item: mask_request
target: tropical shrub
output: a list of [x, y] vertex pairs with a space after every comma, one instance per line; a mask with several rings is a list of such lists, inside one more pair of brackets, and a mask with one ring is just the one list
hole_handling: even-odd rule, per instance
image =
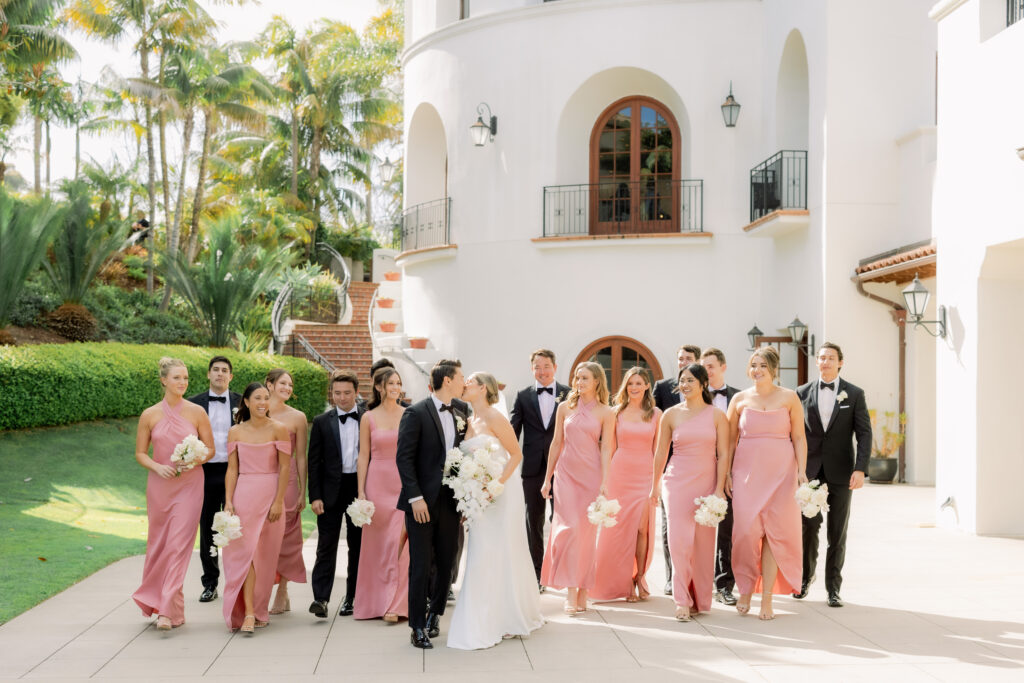
[[0, 188], [0, 330], [8, 324], [11, 312], [30, 275], [34, 272], [45, 255], [47, 246], [53, 234], [60, 226], [56, 208], [47, 199], [23, 202], [8, 195], [4, 190]]
[[98, 325], [96, 319], [84, 305], [73, 303], [65, 303], [45, 316], [47, 327], [69, 340], [82, 342], [96, 339], [98, 332]]
[[101, 285], [90, 290], [84, 302], [98, 320], [100, 337], [108, 340], [142, 344], [151, 343], [198, 345], [201, 341], [201, 336], [192, 320], [192, 314], [186, 305], [175, 298], [166, 312], [159, 311], [159, 294], [149, 294], [143, 289], [125, 290], [115, 286]]

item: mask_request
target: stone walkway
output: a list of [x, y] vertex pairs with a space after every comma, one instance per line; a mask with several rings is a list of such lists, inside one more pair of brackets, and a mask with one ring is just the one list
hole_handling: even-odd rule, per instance
[[[656, 558], [649, 577], [655, 595], [644, 604], [608, 603], [576, 619], [560, 614], [561, 593], [548, 593], [541, 598], [548, 624], [529, 638], [506, 641], [487, 651], [456, 652], [443, 648], [447, 617], [434, 650], [421, 652], [408, 645], [408, 627], [336, 617], [319, 621], [306, 612], [311, 596], [308, 584], [293, 587], [292, 612], [275, 618], [271, 626], [251, 637], [228, 633], [221, 618], [221, 601], [199, 605], [198, 556], [194, 556], [186, 585], [186, 626], [168, 633], [158, 632], [129, 599], [141, 576], [142, 557], [120, 561], [0, 627], [0, 680], [171, 680], [392, 681], [530, 680], [647, 681], [677, 680], [798, 681], [898, 680], [902, 681], [1024, 681], [1024, 539], [976, 538], [933, 527], [933, 489], [927, 488], [869, 486], [855, 495], [845, 575], [844, 609], [828, 609], [820, 575], [807, 601], [776, 598], [777, 620], [765, 623], [720, 605], [688, 625], [674, 621], [672, 601], [660, 593], [664, 575], [660, 556]], [[306, 542], [306, 561], [311, 567], [313, 544]]]

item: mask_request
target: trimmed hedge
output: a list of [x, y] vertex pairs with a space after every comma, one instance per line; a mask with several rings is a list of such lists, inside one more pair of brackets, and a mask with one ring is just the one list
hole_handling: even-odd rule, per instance
[[147, 407], [160, 401], [163, 393], [159, 379], [158, 360], [164, 356], [179, 358], [188, 366], [190, 381], [188, 395], [198, 393], [208, 386], [206, 378], [209, 359], [215, 355], [223, 355], [231, 359], [235, 371], [231, 389], [241, 393], [249, 382], [264, 380], [266, 372], [275, 367], [285, 367], [293, 375], [295, 395], [289, 404], [302, 411], [311, 419], [324, 410], [328, 377], [324, 369], [303, 359], [262, 353], [244, 354], [231, 350], [172, 345], [142, 345], [96, 342], [91, 343], [0, 346], [0, 430], [57, 425], [97, 419], [137, 416]]

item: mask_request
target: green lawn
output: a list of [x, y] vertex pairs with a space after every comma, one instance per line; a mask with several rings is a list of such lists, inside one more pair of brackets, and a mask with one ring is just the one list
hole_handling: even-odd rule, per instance
[[[147, 527], [145, 504], [146, 473], [133, 459], [136, 419], [111, 419], [63, 427], [0, 432], [0, 617], [0, 624], [120, 558], [144, 553]], [[304, 532], [307, 537], [315, 524], [307, 505], [304, 515]]]

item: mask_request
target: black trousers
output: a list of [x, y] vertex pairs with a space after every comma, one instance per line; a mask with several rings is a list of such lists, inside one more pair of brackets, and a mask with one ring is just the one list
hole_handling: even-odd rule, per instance
[[311, 576], [314, 599], [330, 602], [336, 571], [338, 547], [342, 525], [345, 527], [348, 550], [346, 585], [346, 597], [354, 601], [361, 543], [361, 529], [354, 526], [345, 511], [357, 495], [357, 474], [342, 474], [341, 485], [338, 498], [331, 506], [325, 506], [323, 514], [317, 517], [318, 540], [315, 561]]
[[725, 516], [718, 526], [717, 535], [717, 546], [715, 562], [715, 587], [717, 591], [727, 590], [731, 592], [736, 584], [732, 568], [731, 559], [733, 523], [733, 508], [731, 500]]
[[199, 525], [199, 554], [203, 571], [201, 581], [204, 588], [209, 589], [217, 589], [220, 573], [218, 556], [211, 557], [209, 550], [213, 543], [213, 534], [212, 527], [214, 515], [223, 509], [226, 495], [225, 486], [225, 477], [228, 463], [203, 463], [204, 479], [204, 496]]
[[[842, 584], [841, 572], [845, 562], [847, 530], [853, 492], [849, 488], [848, 482], [833, 485], [830, 481], [828, 497], [829, 510], [826, 523], [827, 546], [825, 565], [825, 589], [830, 592], [839, 592]], [[819, 533], [823, 520], [823, 512], [812, 518], [802, 517], [803, 553], [803, 581], [807, 582], [815, 575], [819, 545]], [[824, 481], [824, 470], [809, 478]]]
[[544, 474], [522, 478], [526, 509], [526, 525], [529, 548], [538, 582], [539, 584], [545, 551], [544, 535], [545, 515], [547, 508], [548, 502], [541, 494], [541, 488], [544, 482]]
[[668, 529], [667, 520], [667, 516], [664, 504], [664, 497], [659, 497], [659, 503], [661, 514], [661, 532], [663, 544], [663, 549], [665, 565], [666, 580], [667, 584], [671, 583], [673, 574], [672, 569], [672, 564], [669, 545]]
[[[410, 552], [408, 613], [410, 628], [426, 628], [426, 614], [428, 607], [431, 613], [443, 616], [451, 584], [452, 568], [456, 555], [461, 517], [451, 496], [443, 492], [429, 511], [430, 519], [427, 523], [417, 523], [411, 511], [405, 517]], [[432, 569], [436, 572], [435, 581], [430, 581]]]

